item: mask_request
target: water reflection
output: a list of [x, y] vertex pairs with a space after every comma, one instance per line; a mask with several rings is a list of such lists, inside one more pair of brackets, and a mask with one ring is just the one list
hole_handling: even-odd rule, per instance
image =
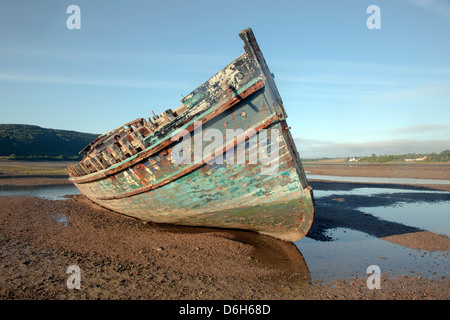
[[[310, 281], [310, 273], [304, 257], [297, 247], [292, 243], [285, 242], [271, 237], [252, 232], [237, 230], [206, 228], [197, 227], [179, 226], [168, 224], [159, 224], [153, 223], [146, 226], [150, 228], [155, 228], [162, 232], [203, 233], [213, 233], [217, 236], [226, 238], [235, 241], [251, 245], [253, 249], [248, 261], [275, 271], [276, 277], [282, 276], [287, 278], [291, 281], [301, 282]], [[65, 200], [67, 195], [71, 195], [80, 194], [79, 190], [73, 185], [67, 185], [31, 186], [0, 186], [0, 196], [28, 196], [37, 197], [50, 200]], [[52, 220], [63, 226], [68, 226], [69, 222], [67, 216], [59, 212], [51, 216]]]
[[16, 186], [0, 185], [0, 196], [28, 196], [37, 197], [50, 200], [63, 200], [67, 199], [66, 195], [73, 195], [80, 194], [79, 190], [75, 186], [71, 184], [61, 184], [63, 185], [34, 186], [30, 186], [26, 185], [22, 186]]
[[315, 175], [308, 174], [308, 179], [324, 180], [328, 181], [345, 182], [369, 183], [390, 184], [397, 184], [401, 185], [403, 184], [426, 185], [446, 185], [450, 184], [450, 180], [423, 179], [403, 178], [395, 178], [373, 177], [363, 177], [341, 176]]
[[332, 214], [335, 221], [335, 227], [345, 227], [365, 232], [378, 237], [384, 237], [396, 234], [415, 232], [422, 230], [427, 230], [443, 234], [450, 235], [450, 192], [417, 187], [399, 186], [395, 188], [391, 186], [373, 185], [363, 187], [359, 184], [346, 184], [345, 188], [341, 189], [339, 184], [328, 182], [316, 182], [317, 188], [314, 192], [315, 198], [321, 207], [334, 210], [326, 210], [321, 212]]
[[[446, 277], [449, 252], [427, 249], [417, 250], [407, 241], [398, 241], [402, 237], [419, 239], [424, 230], [450, 235], [450, 192], [419, 187], [390, 184], [369, 184], [323, 181], [309, 181], [314, 190], [316, 208], [313, 226], [307, 236], [294, 244], [277, 240], [270, 237], [243, 231], [161, 225], [156, 226], [162, 231], [173, 232], [211, 232], [229, 239], [249, 244], [254, 248], [249, 261], [260, 264], [287, 276], [291, 281], [332, 280], [339, 277], [351, 277], [356, 276], [366, 279], [366, 267], [373, 264], [380, 266], [382, 274], [394, 274], [421, 275], [432, 278]], [[0, 196], [22, 195], [54, 200], [63, 200], [67, 194], [80, 194], [74, 185], [51, 186], [0, 186]], [[56, 222], [66, 226], [68, 222], [64, 215], [58, 214], [53, 217]]]
[[428, 278], [439, 279], [448, 276], [447, 268], [449, 256], [448, 252], [417, 250], [382, 240], [359, 231], [345, 228], [334, 228], [327, 231], [329, 237], [334, 238], [332, 242], [318, 241], [308, 237], [301, 240], [296, 243], [308, 263], [311, 279], [327, 281], [339, 278], [346, 278], [355, 277], [367, 279], [366, 270], [369, 265], [379, 265], [383, 277], [387, 275], [420, 275]]
[[52, 217], [57, 223], [63, 225], [63, 226], [67, 226], [69, 221], [66, 215], [59, 212], [52, 216]]
[[282, 241], [272, 237], [254, 232], [231, 229], [221, 229], [215, 228], [186, 226], [158, 223], [152, 223], [145, 225], [149, 228], [156, 229], [160, 232], [164, 232], [190, 234], [204, 233], [249, 245], [253, 248], [248, 257], [248, 262], [261, 266], [273, 271], [273, 277], [279, 280], [282, 278], [287, 279], [291, 282], [300, 283], [311, 281], [310, 271], [307, 263], [302, 253], [294, 243]]
[[[307, 237], [296, 243], [308, 263], [312, 279], [318, 279], [353, 276], [367, 277], [365, 273], [367, 266], [372, 264], [379, 265], [382, 271], [398, 274], [409, 274], [413, 273], [439, 278], [447, 275], [446, 267], [449, 252], [436, 251], [436, 241], [448, 251], [449, 245], [448, 238], [424, 231], [425, 230], [439, 231], [449, 235], [450, 215], [450, 192], [412, 186], [350, 183], [317, 181], [311, 181], [316, 201], [315, 219], [312, 228]], [[421, 240], [431, 237], [431, 244]]]

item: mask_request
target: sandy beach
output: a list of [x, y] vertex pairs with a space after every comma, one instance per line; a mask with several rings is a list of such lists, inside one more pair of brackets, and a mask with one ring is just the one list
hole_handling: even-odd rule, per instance
[[[312, 281], [309, 276], [307, 264], [295, 245], [251, 232], [203, 228], [194, 228], [150, 223], [146, 224], [99, 207], [83, 196], [74, 196], [64, 201], [55, 201], [29, 197], [0, 197], [0, 249], [0, 299], [68, 299], [72, 300], [97, 299], [160, 299], [177, 300], [184, 299], [295, 300], [299, 299], [324, 300], [390, 299], [411, 300], [422, 299], [445, 300], [450, 298], [448, 278], [430, 279], [412, 274], [392, 277], [382, 276], [381, 290], [368, 290], [365, 278], [356, 277], [328, 282]], [[371, 176], [381, 177], [390, 176], [436, 179], [450, 179], [450, 165], [393, 166], [304, 166], [312, 174]], [[450, 252], [450, 243], [447, 237], [428, 232], [421, 234], [403, 234], [391, 241], [417, 249]], [[67, 183], [64, 177], [3, 175], [0, 179], [0, 185], [37, 185]], [[66, 284], [69, 275], [65, 272], [70, 265], [77, 265], [81, 271], [81, 289], [69, 290]]]

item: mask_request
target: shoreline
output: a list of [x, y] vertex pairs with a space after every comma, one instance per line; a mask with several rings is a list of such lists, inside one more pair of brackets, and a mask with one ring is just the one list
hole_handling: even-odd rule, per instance
[[[450, 164], [375, 164], [358, 163], [358, 164], [343, 163], [339, 164], [305, 164], [304, 167], [308, 175], [337, 176], [345, 177], [386, 178], [441, 180], [450, 180]], [[401, 183], [399, 184], [430, 188], [439, 190], [450, 191], [450, 184], [415, 184]], [[328, 181], [325, 179], [308, 179], [308, 181]], [[372, 182], [363, 182], [367, 184]], [[378, 184], [376, 181], [372, 184]]]
[[314, 164], [310, 163], [302, 165], [306, 171], [310, 171], [311, 174], [320, 175], [348, 176], [363, 177], [403, 178], [422, 179], [450, 180], [450, 164], [446, 163], [442, 164], [375, 164], [371, 163], [363, 164], [342, 163], [336, 164]]
[[[326, 163], [307, 163], [302, 165], [307, 173], [314, 175], [356, 177], [368, 177], [420, 179], [450, 180], [450, 163], [416, 164], [398, 163], [386, 164], [364, 163], [334, 163], [330, 164]], [[30, 169], [28, 173], [22, 172], [26, 169], [21, 168], [10, 171], [13, 164], [10, 163], [0, 162], [0, 185], [9, 184], [34, 184], [38, 182], [41, 184], [50, 184], [56, 180], [70, 184], [69, 177], [67, 173], [48, 173], [41, 171], [37, 174], [32, 172], [43, 168], [61, 170], [65, 164], [60, 164], [53, 167], [51, 163], [20, 163]]]
[[[436, 280], [419, 276], [391, 275], [382, 277], [382, 290], [369, 290], [366, 286], [366, 278], [355, 277], [328, 281], [310, 281], [307, 264], [294, 244], [280, 241], [270, 237], [244, 231], [189, 227], [157, 224], [145, 224], [94, 205], [83, 196], [76, 196], [65, 201], [56, 201], [23, 197], [0, 197], [0, 215], [4, 221], [0, 228], [1, 258], [0, 299], [50, 299], [54, 300], [127, 299], [177, 300], [181, 299], [220, 300], [321, 300], [398, 299], [402, 300], [425, 299], [449, 299], [447, 279]], [[69, 265], [78, 265], [82, 273], [81, 290], [69, 290], [66, 286], [67, 275], [66, 270]]]
[[[368, 290], [365, 277], [356, 277], [326, 281], [311, 281], [307, 263], [294, 244], [246, 231], [188, 227], [150, 223], [144, 224], [137, 220], [110, 211], [92, 203], [85, 196], [73, 196], [66, 200], [50, 200], [28, 197], [0, 197], [0, 216], [2, 220], [0, 227], [0, 267], [2, 271], [0, 278], [0, 299], [48, 299], [55, 300], [126, 299], [139, 300], [143, 299], [166, 300], [192, 299], [209, 300], [300, 300], [351, 300], [368, 299], [383, 300], [446, 299], [450, 297], [448, 279], [430, 279], [422, 276], [410, 275], [382, 276], [381, 290]], [[54, 184], [63, 177], [34, 176], [16, 177], [0, 178], [0, 184], [24, 185]], [[374, 170], [357, 171], [349, 167], [322, 166], [318, 169], [305, 165], [306, 171], [347, 174], [386, 174], [386, 168]], [[436, 247], [437, 239], [427, 233], [415, 243], [411, 243], [412, 238], [388, 239], [401, 245], [412, 245], [425, 250], [424, 244], [431, 248], [448, 250], [448, 237], [443, 247]], [[71, 265], [78, 265], [82, 271], [81, 290], [69, 290], [66, 286], [66, 268]], [[401, 171], [403, 175], [430, 176], [430, 170], [423, 167], [415, 172], [409, 170]], [[442, 179], [442, 167], [438, 165], [432, 175]]]

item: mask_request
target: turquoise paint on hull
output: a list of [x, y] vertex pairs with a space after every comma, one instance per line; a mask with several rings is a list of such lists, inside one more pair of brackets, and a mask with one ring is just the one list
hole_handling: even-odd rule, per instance
[[[314, 207], [312, 191], [307, 182], [299, 157], [285, 121], [286, 115], [273, 80], [251, 31], [247, 29], [240, 33], [246, 52], [182, 100], [187, 110], [170, 123], [135, 143], [142, 145], [142, 150], [104, 169], [89, 174], [90, 167], [68, 170], [72, 180], [81, 192], [93, 201], [112, 210], [147, 221], [227, 228], [238, 228], [260, 232], [288, 241], [295, 241], [306, 235], [313, 221]], [[192, 126], [195, 121], [202, 121], [202, 130], [215, 129], [220, 131], [226, 143], [226, 129], [256, 130], [257, 145], [251, 146], [252, 137], [245, 142], [245, 164], [229, 163], [220, 164], [204, 162], [202, 158], [191, 164], [176, 164], [171, 161], [172, 151], [181, 141], [170, 142], [173, 136]], [[276, 141], [269, 140], [270, 150], [278, 149], [278, 156], [271, 159], [278, 162], [277, 170], [268, 175], [262, 172], [267, 166], [261, 163], [249, 163], [254, 155], [260, 155], [260, 129], [276, 130], [280, 133]], [[89, 171], [85, 176], [78, 175], [83, 170]], [[203, 148], [208, 148], [208, 143], [204, 141]], [[235, 155], [239, 146], [234, 146]]]
[[[205, 164], [200, 168], [166, 185], [148, 192], [121, 199], [107, 200], [92, 200], [109, 209], [147, 221], [162, 222], [196, 225], [208, 225], [212, 223], [204, 221], [204, 215], [212, 214], [211, 221], [216, 221], [216, 227], [227, 227], [231, 225], [235, 228], [244, 227], [235, 223], [225, 222], [221, 225], [217, 225], [221, 212], [228, 212], [234, 208], [239, 210], [261, 206], [269, 206], [274, 210], [278, 204], [281, 208], [288, 203], [290, 212], [275, 212], [279, 217], [283, 217], [286, 223], [278, 229], [287, 230], [296, 230], [299, 225], [299, 215], [313, 214], [298, 201], [309, 198], [312, 203], [312, 196], [308, 190], [302, 190], [300, 181], [288, 153], [285, 143], [281, 139], [280, 144], [280, 159], [288, 159], [279, 163], [278, 173], [271, 175], [260, 175], [262, 165], [229, 164], [227, 165]], [[108, 194], [119, 193], [124, 190], [128, 191], [129, 183], [124, 180], [108, 178], [94, 182], [101, 186], [97, 190], [107, 190]], [[251, 226], [245, 224], [245, 229], [249, 229], [263, 233], [265, 229], [276, 229], [271, 221], [269, 225], [255, 223]], [[146, 185], [133, 178], [131, 180], [136, 183], [136, 188]], [[80, 184], [80, 191], [85, 194], [93, 194], [89, 192], [83, 192], [84, 184]], [[297, 232], [296, 239], [301, 238], [304, 234]], [[132, 169], [124, 175], [132, 176]], [[86, 185], [95, 191], [96, 187]], [[280, 128], [276, 124], [273, 129]]]

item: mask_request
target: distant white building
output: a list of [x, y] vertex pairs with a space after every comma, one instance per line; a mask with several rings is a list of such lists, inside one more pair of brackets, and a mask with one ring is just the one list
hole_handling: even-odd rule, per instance
[[422, 161], [426, 159], [427, 157], [428, 156], [423, 156], [425, 157], [411, 159], [411, 158], [405, 159], [403, 160], [407, 162], [418, 161]]
[[352, 158], [351, 158], [347, 161], [352, 162], [357, 162], [358, 160], [354, 157]]

